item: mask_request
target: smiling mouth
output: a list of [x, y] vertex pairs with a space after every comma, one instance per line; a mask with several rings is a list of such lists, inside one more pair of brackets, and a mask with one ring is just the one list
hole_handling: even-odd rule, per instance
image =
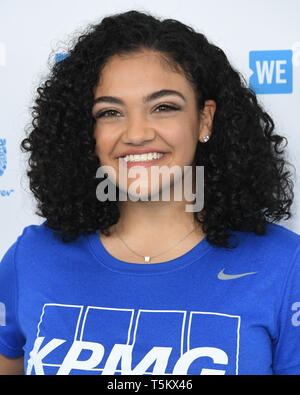
[[166, 157], [168, 153], [154, 152], [150, 153], [146, 153], [137, 155], [133, 154], [127, 155], [123, 157], [119, 157], [126, 165], [130, 167], [136, 165], [140, 165], [145, 166], [154, 164], [160, 161]]
[[164, 156], [165, 153], [155, 152], [149, 152], [151, 153], [136, 154], [132, 154], [121, 157], [124, 161], [128, 163], [139, 162], [146, 162], [155, 160], [159, 159]]

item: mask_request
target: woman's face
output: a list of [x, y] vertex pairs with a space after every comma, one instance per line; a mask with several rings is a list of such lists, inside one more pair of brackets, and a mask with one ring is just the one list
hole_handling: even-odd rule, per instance
[[[119, 175], [123, 165], [127, 171], [126, 180], [128, 188], [136, 179], [127, 177], [128, 171], [134, 167], [141, 166], [147, 174], [144, 180], [146, 187], [146, 195], [150, 192], [151, 178], [150, 171], [153, 166], [166, 166], [170, 169], [176, 165], [181, 167], [183, 173], [184, 166], [192, 165], [197, 144], [200, 138], [210, 133], [210, 127], [215, 109], [214, 102], [208, 100], [204, 116], [200, 116], [197, 106], [195, 93], [190, 83], [183, 74], [172, 71], [168, 65], [164, 63], [157, 52], [149, 51], [145, 51], [137, 53], [124, 55], [116, 55], [110, 58], [102, 70], [99, 83], [94, 90], [95, 103], [92, 111], [95, 121], [94, 137], [96, 141], [96, 153], [100, 161], [101, 166], [111, 166], [116, 174], [116, 182], [119, 187]], [[158, 188], [166, 187], [161, 179]], [[130, 156], [140, 154], [145, 156]]]

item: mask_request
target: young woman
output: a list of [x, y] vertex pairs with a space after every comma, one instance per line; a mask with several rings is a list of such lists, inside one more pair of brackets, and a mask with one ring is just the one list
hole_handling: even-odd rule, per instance
[[[204, 35], [175, 20], [159, 20], [148, 14], [131, 11], [105, 18], [79, 38], [65, 59], [54, 65], [49, 78], [38, 90], [30, 133], [22, 143], [23, 149], [30, 153], [28, 174], [32, 191], [38, 203], [38, 214], [45, 218], [44, 224], [28, 226], [7, 252], [0, 265], [0, 299], [4, 317], [0, 331], [0, 372], [7, 373], [46, 374], [241, 374], [300, 374], [300, 254], [300, 236], [275, 222], [291, 216], [293, 185], [281, 145], [285, 138], [275, 134], [273, 123], [239, 73], [232, 68], [222, 50], [207, 41]], [[185, 194], [176, 201], [173, 191], [185, 178], [184, 168], [192, 169], [192, 181], [185, 186], [194, 193], [202, 188], [197, 169], [204, 169], [204, 203], [198, 212], [187, 209], [191, 202]], [[156, 185], [151, 177], [153, 168], [171, 170], [169, 180], [159, 177]], [[116, 198], [102, 199], [109, 188], [100, 184], [112, 179], [117, 191]], [[136, 178], [129, 177], [129, 171], [143, 171], [138, 189], [134, 190]], [[98, 175], [98, 169], [104, 167], [116, 176]], [[162, 199], [163, 190], [170, 190], [170, 199]], [[176, 177], [171, 171], [176, 168], [182, 172]]]

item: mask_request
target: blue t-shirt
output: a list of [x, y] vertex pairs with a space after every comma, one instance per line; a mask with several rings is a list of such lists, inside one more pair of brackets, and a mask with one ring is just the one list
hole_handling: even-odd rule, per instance
[[210, 245], [206, 238], [184, 255], [168, 262], [138, 264], [121, 261], [113, 257], [102, 245], [98, 232], [80, 237], [71, 243], [62, 243], [44, 223], [26, 227], [22, 234], [7, 252], [0, 264], [0, 353], [11, 358], [24, 356], [25, 374], [146, 374], [238, 375], [255, 374], [300, 374], [300, 236], [279, 224], [268, 224], [266, 236], [249, 232], [230, 231], [231, 237], [238, 242], [236, 249], [217, 248]]

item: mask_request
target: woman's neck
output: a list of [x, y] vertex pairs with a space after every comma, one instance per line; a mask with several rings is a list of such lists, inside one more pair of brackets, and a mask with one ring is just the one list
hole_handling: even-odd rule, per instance
[[158, 256], [149, 263], [155, 263], [167, 261], [178, 257], [186, 253], [205, 237], [200, 224], [194, 218], [194, 213], [186, 212], [184, 202], [135, 202], [128, 201], [124, 202], [119, 202], [121, 215], [118, 223], [110, 228], [111, 232], [111, 236], [107, 237], [101, 234], [101, 239], [104, 246], [112, 255], [121, 260], [137, 263], [145, 263], [143, 258], [139, 255], [154, 257], [152, 256]]
[[119, 202], [120, 216], [117, 227], [119, 233], [124, 232], [128, 236], [132, 234], [136, 237], [144, 235], [147, 237], [155, 233], [163, 237], [172, 234], [182, 234], [189, 231], [196, 225], [193, 212], [185, 212], [185, 202], [167, 202], [161, 201], [137, 202], [127, 201], [125, 202]]

